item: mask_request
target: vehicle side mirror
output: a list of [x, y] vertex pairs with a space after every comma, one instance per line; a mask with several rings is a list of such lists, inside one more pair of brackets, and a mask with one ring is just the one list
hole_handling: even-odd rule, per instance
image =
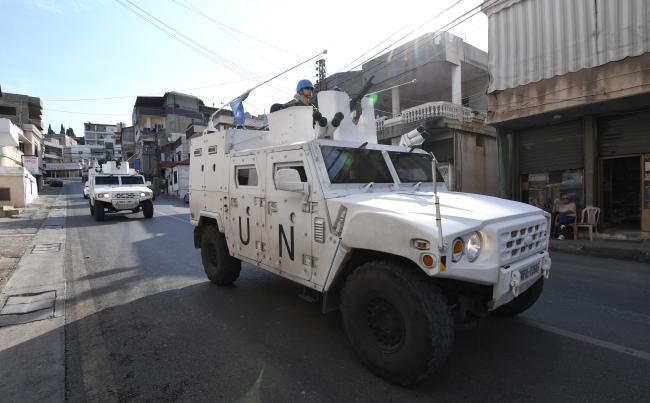
[[276, 188], [280, 190], [305, 193], [305, 194], [309, 193], [309, 184], [301, 181], [300, 175], [297, 169], [289, 168], [284, 168], [278, 170], [275, 174], [275, 180]]
[[151, 186], [151, 181], [146, 181], [145, 184], [148, 188], [149, 187]]
[[85, 187], [89, 187], [89, 183], [87, 180], [84, 185]]

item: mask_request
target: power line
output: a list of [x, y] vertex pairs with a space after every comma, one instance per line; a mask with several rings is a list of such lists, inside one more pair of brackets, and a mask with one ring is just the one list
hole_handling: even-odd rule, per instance
[[178, 2], [177, 0], [171, 0], [179, 5], [211, 21], [217, 25], [231, 30], [256, 41], [280, 51], [302, 58], [306, 57], [296, 53], [279, 47], [263, 40], [255, 37], [239, 30], [215, 19], [208, 15], [203, 12], [197, 7], [188, 0], [183, 0], [188, 4], [192, 7], [191, 8]]
[[49, 111], [74, 114], [93, 115], [112, 116], [119, 116], [123, 117], [130, 114], [126, 113], [121, 114], [109, 113], [105, 113], [87, 112], [75, 111], [61, 110], [55, 109], [46, 108], [42, 109], [45, 111]]
[[186, 44], [187, 43], [193, 45], [193, 50], [197, 48], [204, 54], [208, 54], [219, 63], [230, 69], [243, 77], [256, 78], [251, 72], [221, 56], [179, 31], [169, 25], [149, 12], [145, 10], [130, 0], [122, 0], [134, 7], [138, 10], [165, 27], [174, 33], [174, 38], [177, 39], [180, 37], [184, 39], [182, 43]]
[[[414, 29], [408, 32], [404, 35], [369, 58], [362, 62], [349, 69], [351, 70], [362, 65], [368, 61], [372, 59], [400, 41], [407, 37], [427, 24], [436, 19], [443, 14], [453, 8], [465, 0], [457, 0], [456, 2], [442, 11], [437, 14], [432, 18], [426, 21]], [[362, 57], [369, 52], [396, 34], [399, 30], [397, 32], [392, 34], [383, 41], [376, 45], [368, 51], [363, 54], [337, 71], [339, 72]]]
[[[127, 95], [112, 96], [104, 97], [82, 98], [54, 99], [44, 99], [43, 102], [67, 102], [96, 101], [103, 100], [120, 99], [131, 98], [140, 96], [153, 95], [159, 94], [162, 92], [170, 92], [168, 91], [149, 91], [147, 92], [143, 92], [139, 94]], [[244, 79], [238, 80], [196, 87], [180, 89], [174, 89], [171, 91], [190, 91], [195, 90], [215, 87], [249, 81], [248, 79]], [[269, 76], [271, 74], [265, 74], [263, 77]]]
[[[466, 21], [481, 12], [481, 6], [477, 6], [444, 25], [440, 29], [436, 31], [432, 39], [435, 39], [441, 35], [444, 30], [450, 30]], [[371, 74], [383, 68], [389, 61], [383, 60], [363, 73]], [[395, 58], [405, 53], [417, 45], [414, 43], [404, 47], [404, 48], [392, 57]], [[340, 86], [357, 78], [355, 76], [336, 84]], [[431, 61], [441, 53], [439, 51], [425, 62], [425, 64]], [[355, 67], [363, 64], [375, 57], [373, 56]], [[492, 0], [492, 3], [494, 3], [499, 0]]]
[[[256, 75], [242, 67], [217, 54], [208, 48], [170, 26], [170, 25], [161, 20], [137, 5], [130, 0], [115, 0], [115, 1], [169, 36], [178, 41], [182, 44], [209, 59], [223, 65], [242, 77], [248, 78], [252, 82], [262, 77]], [[283, 95], [288, 93], [283, 90], [270, 85], [268, 86], [274, 89]], [[157, 24], [150, 20], [152, 19], [156, 21], [168, 29], [168, 31], [162, 28]], [[121, 1], [124, 1], [141, 11], [139, 12]], [[151, 19], [147, 18], [148, 15]]]

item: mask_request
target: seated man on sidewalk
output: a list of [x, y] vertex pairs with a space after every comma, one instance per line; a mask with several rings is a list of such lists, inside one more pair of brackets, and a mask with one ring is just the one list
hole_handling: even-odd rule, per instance
[[557, 238], [560, 239], [566, 239], [565, 231], [569, 226], [575, 222], [576, 218], [576, 208], [575, 203], [570, 200], [569, 196], [565, 194], [560, 197], [560, 202], [557, 206], [559, 228], [558, 232], [559, 234]]

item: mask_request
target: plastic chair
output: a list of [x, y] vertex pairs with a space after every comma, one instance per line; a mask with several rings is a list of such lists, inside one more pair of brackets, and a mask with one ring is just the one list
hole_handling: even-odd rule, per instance
[[587, 206], [582, 212], [580, 221], [577, 225], [577, 229], [583, 228], [587, 228], [589, 231], [589, 239], [593, 241], [593, 233], [594, 227], [597, 232], [597, 227], [600, 214], [600, 208], [591, 206]]

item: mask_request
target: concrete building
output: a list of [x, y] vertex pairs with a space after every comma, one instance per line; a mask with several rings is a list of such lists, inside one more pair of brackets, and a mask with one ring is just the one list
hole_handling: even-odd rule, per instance
[[105, 150], [105, 156], [101, 159], [114, 160], [122, 158], [121, 137], [121, 132], [125, 125], [124, 123], [111, 124], [95, 123], [89, 122], [84, 124], [84, 144], [92, 146], [102, 146]]
[[167, 187], [163, 182], [166, 172], [161, 169], [161, 162], [166, 161], [171, 162], [175, 159], [176, 143], [185, 144], [187, 140], [186, 135], [186, 127], [195, 124], [206, 124], [210, 116], [217, 109], [205, 106], [198, 97], [176, 92], [169, 92], [160, 97], [138, 97], [133, 108], [134, 154], [131, 165], [142, 172], [153, 184], [153, 188], [157, 191]]
[[26, 124], [34, 125], [38, 130], [42, 132], [42, 103], [40, 98], [26, 95], [0, 92], [0, 118], [7, 118], [14, 124], [21, 128]]
[[561, 1], [527, 0], [485, 1], [483, 8], [489, 19], [489, 68], [490, 78], [487, 122], [497, 128], [499, 148], [499, 167], [501, 191], [504, 196], [541, 205], [548, 211], [561, 194], [572, 196], [579, 210], [589, 205], [601, 208], [601, 227], [614, 231], [650, 231], [650, 53], [650, 4], [644, 0], [583, 0]]
[[358, 106], [358, 101], [363, 95], [373, 94], [377, 116], [378, 141], [387, 144], [397, 144], [402, 134], [424, 125], [426, 130], [423, 148], [434, 153], [439, 162], [447, 183], [451, 189], [493, 195], [498, 193], [496, 141], [494, 129], [484, 124], [487, 101], [486, 91], [488, 84], [487, 53], [466, 43], [461, 39], [447, 32], [426, 34], [395, 49], [364, 63], [361, 70], [336, 74], [327, 78], [326, 83], [328, 89], [338, 87], [349, 93]]
[[[38, 195], [39, 183], [32, 173], [39, 173], [39, 161], [38, 157], [28, 155], [26, 160], [24, 152], [25, 144], [31, 144], [35, 141], [32, 136], [31, 140], [22, 129], [6, 118], [0, 118], [0, 206], [24, 207], [33, 201]], [[40, 133], [33, 124], [25, 124], [31, 134]], [[30, 164], [26, 164], [29, 158]], [[24, 166], [28, 165], [29, 169]]]

